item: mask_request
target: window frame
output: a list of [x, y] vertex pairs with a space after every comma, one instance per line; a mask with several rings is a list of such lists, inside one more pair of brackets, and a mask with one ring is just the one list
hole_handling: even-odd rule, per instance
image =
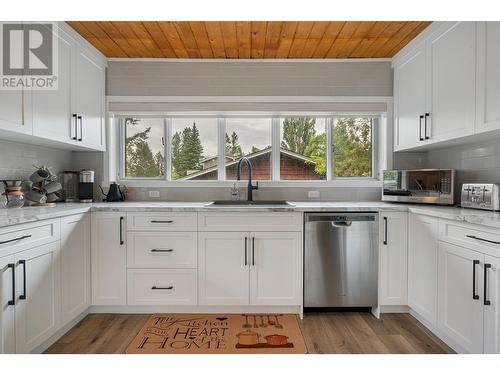
[[[162, 187], [169, 186], [231, 186], [236, 180], [226, 180], [225, 147], [226, 118], [271, 118], [271, 180], [258, 180], [262, 186], [330, 186], [334, 185], [347, 186], [379, 186], [380, 181], [378, 168], [380, 164], [379, 156], [380, 138], [380, 128], [384, 113], [337, 113], [333, 114], [301, 112], [295, 113], [266, 113], [224, 114], [216, 113], [212, 114], [191, 112], [180, 114], [166, 114], [162, 113], [138, 114], [122, 112], [113, 114], [117, 126], [118, 146], [118, 168], [116, 180], [122, 183], [137, 186]], [[325, 118], [327, 145], [326, 155], [327, 161], [327, 175], [325, 180], [280, 180], [280, 160], [281, 128], [280, 119], [285, 117], [306, 117]], [[217, 136], [218, 176], [217, 180], [171, 180], [171, 156], [172, 118], [197, 118], [217, 118], [216, 130]], [[155, 178], [147, 177], [125, 177], [125, 132], [124, 121], [126, 117], [151, 118], [164, 118], [164, 137], [165, 169], [164, 176]], [[372, 176], [338, 177], [333, 177], [334, 160], [332, 152], [333, 142], [333, 128], [336, 118], [343, 118], [347, 117], [372, 117]]]

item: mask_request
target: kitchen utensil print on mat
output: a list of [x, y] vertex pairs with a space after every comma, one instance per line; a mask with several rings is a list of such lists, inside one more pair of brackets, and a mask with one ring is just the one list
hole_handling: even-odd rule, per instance
[[[274, 333], [263, 336], [254, 329], [260, 328], [264, 328], [267, 334], [269, 332], [269, 328], [279, 330], [284, 328], [282, 324], [279, 321], [280, 314], [271, 314], [250, 315], [244, 314], [245, 322], [241, 327], [245, 330], [236, 334], [238, 341], [235, 347], [238, 349], [253, 348], [293, 348], [294, 346], [292, 342], [288, 342], [289, 337], [280, 334]], [[253, 321], [253, 325], [249, 322]]]

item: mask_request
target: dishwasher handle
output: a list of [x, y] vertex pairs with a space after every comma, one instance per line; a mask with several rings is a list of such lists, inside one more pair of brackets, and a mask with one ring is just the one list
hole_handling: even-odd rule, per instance
[[332, 227], [340, 228], [351, 227], [352, 225], [352, 221], [332, 221], [331, 223]]

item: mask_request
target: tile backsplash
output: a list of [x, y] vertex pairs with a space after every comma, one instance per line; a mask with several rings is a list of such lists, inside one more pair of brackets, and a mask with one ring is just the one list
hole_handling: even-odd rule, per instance
[[[45, 147], [0, 140], [0, 179], [16, 179], [25, 180], [33, 173], [34, 169], [33, 165], [44, 165], [50, 168], [53, 173], [57, 173], [64, 170], [72, 168], [72, 151], [54, 149]], [[3, 191], [3, 184], [1, 184], [0, 191]]]

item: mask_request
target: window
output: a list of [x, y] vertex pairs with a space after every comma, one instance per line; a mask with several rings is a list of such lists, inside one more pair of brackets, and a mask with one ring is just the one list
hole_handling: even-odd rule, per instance
[[327, 163], [326, 152], [327, 148], [326, 135], [326, 127], [324, 118], [305, 117], [290, 117], [280, 119], [280, 180], [325, 180], [327, 172]]
[[[236, 180], [237, 168], [237, 161], [243, 156], [249, 158], [252, 163], [253, 178], [256, 180], [271, 180], [272, 176], [272, 160], [271, 156], [272, 132], [272, 119], [268, 118], [228, 118], [225, 122], [225, 154], [226, 176], [226, 180]], [[242, 175], [247, 177], [247, 164], [242, 164]]]
[[333, 170], [333, 177], [371, 177], [373, 172], [372, 169], [372, 136], [373, 120], [369, 117], [343, 117], [334, 119], [332, 136]]
[[217, 118], [173, 118], [171, 127], [172, 131], [172, 136], [170, 144], [171, 154], [171, 176], [172, 180], [217, 180], [218, 176], [217, 125]]
[[164, 177], [165, 166], [164, 159], [164, 148], [163, 144], [164, 134], [164, 118], [130, 118], [124, 118], [124, 134], [125, 140], [124, 154], [125, 164], [124, 162], [125, 176], [128, 178], [159, 178]]
[[[370, 116], [344, 116], [222, 117], [142, 117], [124, 116], [120, 118], [121, 150], [121, 177], [127, 179], [154, 179], [172, 181], [235, 181], [237, 172], [237, 163], [241, 157], [247, 157], [252, 163], [254, 180], [267, 181], [328, 181], [340, 178], [371, 178], [376, 175], [376, 147], [378, 118]], [[242, 177], [246, 180], [248, 172], [247, 164], [242, 165]]]

